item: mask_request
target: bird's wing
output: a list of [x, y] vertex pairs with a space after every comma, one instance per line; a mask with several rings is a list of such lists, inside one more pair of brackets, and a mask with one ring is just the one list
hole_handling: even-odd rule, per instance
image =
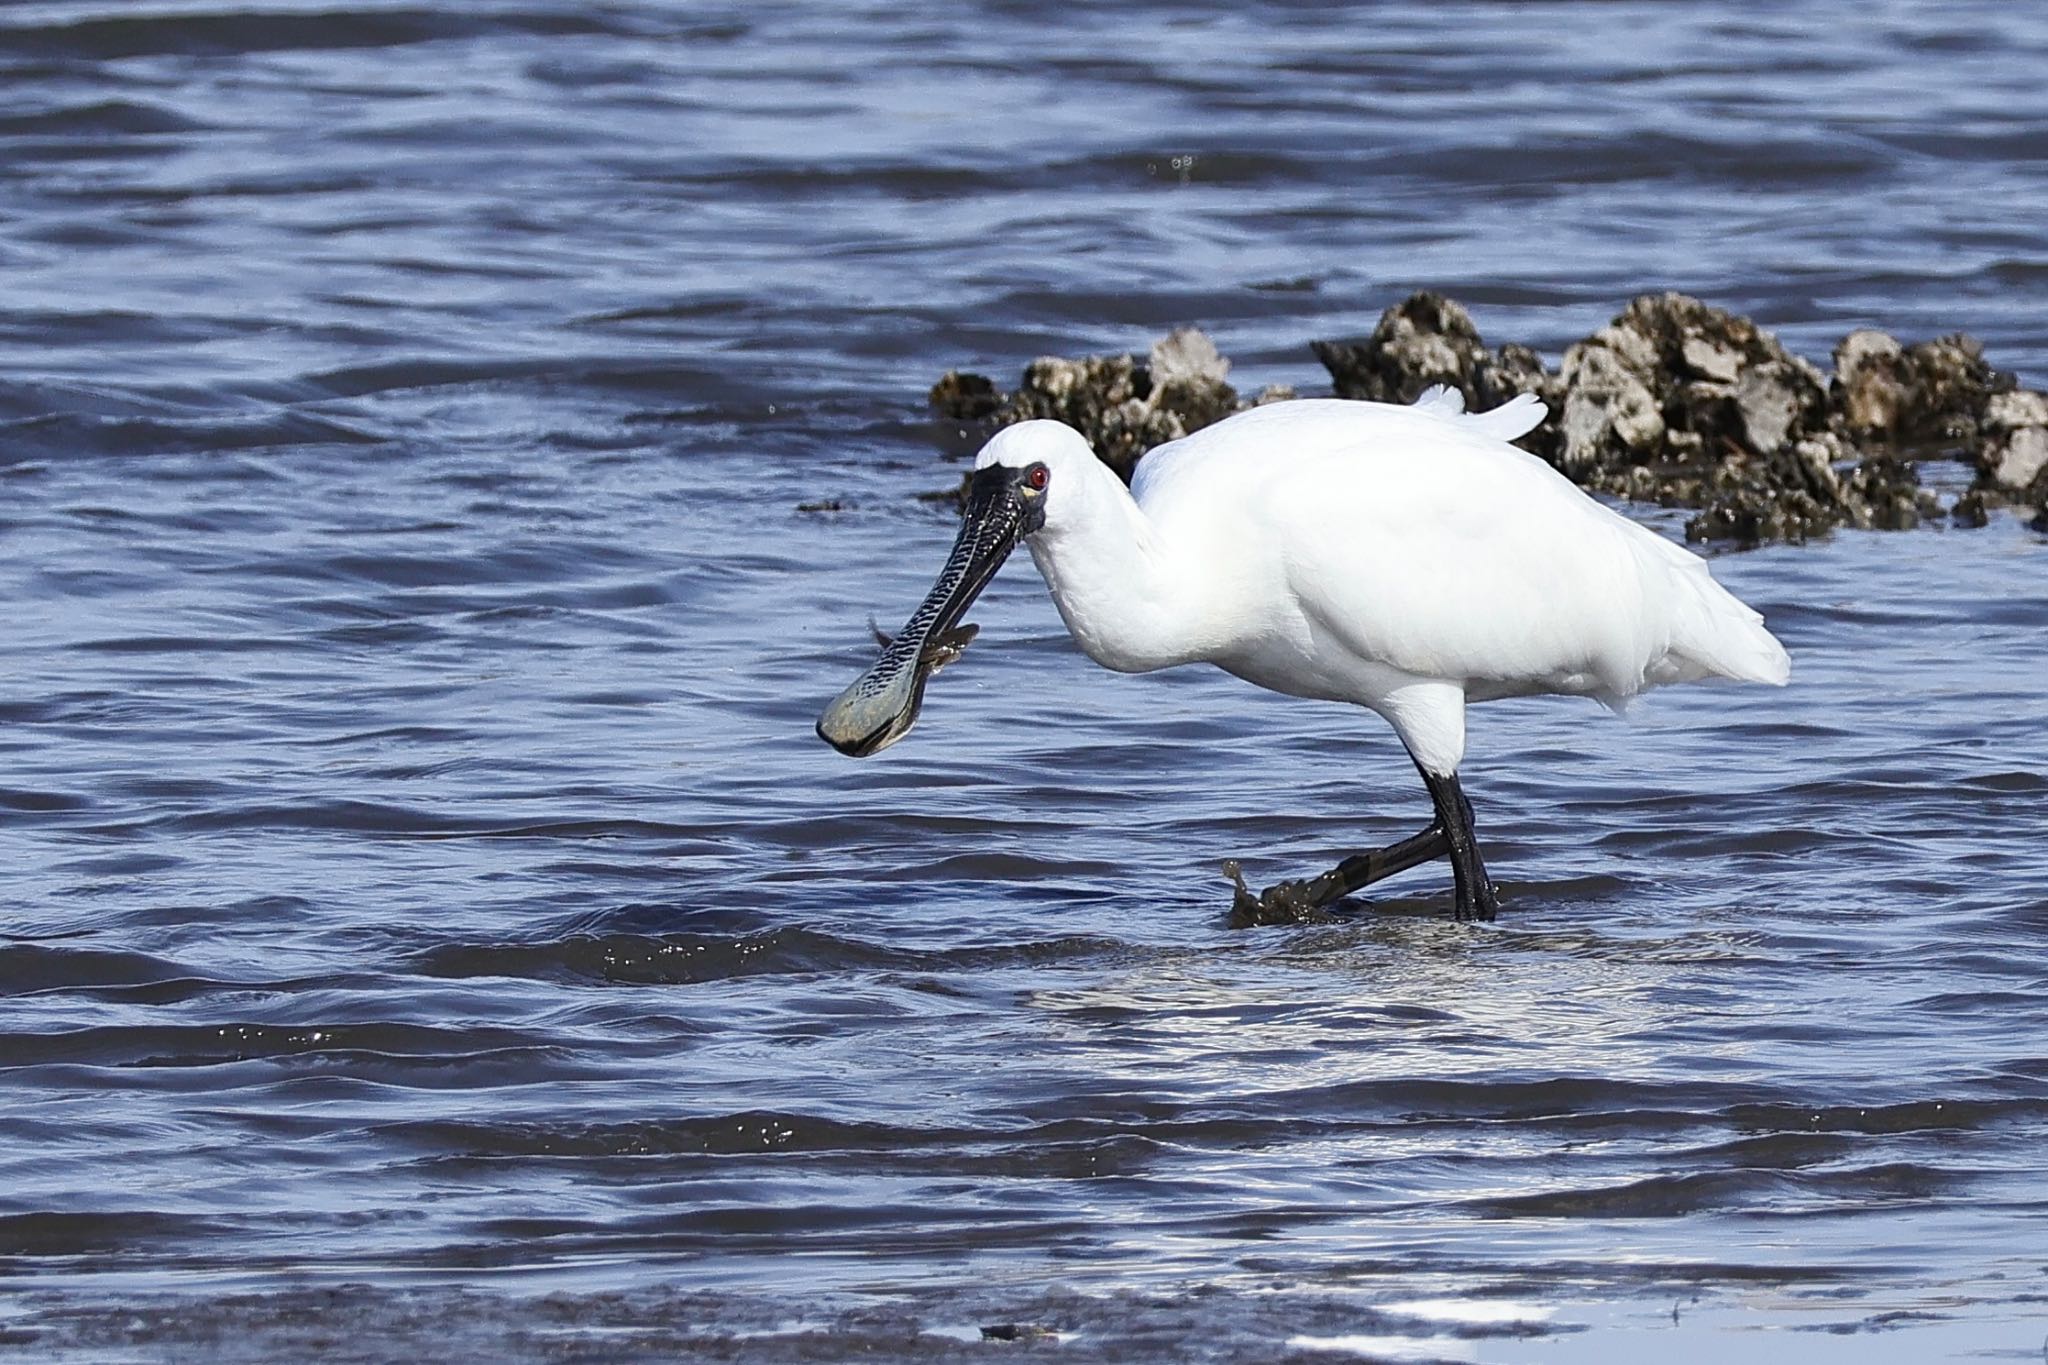
[[1653, 683], [1726, 670], [1710, 660], [1691, 670], [1672, 664], [1669, 656], [1709, 637], [1763, 634], [1755, 616], [1712, 582], [1701, 560], [1602, 506], [1544, 463], [1465, 420], [1454, 423], [1430, 414], [1384, 409], [1352, 423], [1352, 440], [1327, 442], [1317, 453], [1286, 460], [1245, 513], [1281, 544], [1286, 586], [1314, 626], [1362, 658], [1417, 677], [1466, 680], [1476, 692], [1569, 691], [1620, 699]]
[[1336, 642], [1351, 657], [1417, 677], [1464, 681], [1473, 697], [1548, 691], [1582, 692], [1616, 702], [1649, 686], [1715, 675], [1772, 683], [1785, 682], [1790, 661], [1757, 615], [1714, 581], [1703, 560], [1589, 497], [1542, 460], [1500, 438], [1541, 411], [1534, 399], [1471, 417], [1406, 406], [1339, 400], [1298, 400], [1251, 409], [1153, 451], [1140, 464], [1132, 493], [1165, 542], [1179, 546], [1208, 599], [1216, 635], [1238, 653], [1262, 637], [1315, 651], [1314, 637]]
[[1131, 493], [1142, 506], [1172, 483], [1231, 482], [1234, 475], [1211, 466], [1266, 469], [1282, 467], [1301, 458], [1338, 451], [1351, 452], [1370, 445], [1378, 435], [1412, 430], [1411, 419], [1422, 415], [1444, 427], [1501, 442], [1511, 441], [1540, 425], [1548, 410], [1537, 396], [1526, 393], [1485, 412], [1467, 412], [1461, 392], [1435, 384], [1410, 405], [1331, 399], [1302, 399], [1254, 407], [1150, 451], [1138, 462], [1131, 480]]

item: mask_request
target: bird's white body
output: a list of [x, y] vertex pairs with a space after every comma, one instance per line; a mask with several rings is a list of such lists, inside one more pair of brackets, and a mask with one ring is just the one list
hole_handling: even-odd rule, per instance
[[1335, 400], [1297, 400], [1255, 408], [1149, 452], [1128, 491], [1069, 427], [1027, 421], [997, 433], [977, 464], [1048, 465], [1044, 524], [1026, 542], [1075, 641], [1098, 664], [1132, 673], [1205, 660], [1262, 687], [1293, 695], [1358, 703], [1386, 717], [1423, 769], [1447, 776], [1463, 758], [1465, 703], [1546, 692], [1592, 696], [1614, 706], [1649, 687], [1716, 676], [1782, 685], [1790, 660], [1758, 616], [1713, 580], [1703, 560], [1598, 503], [1539, 459], [1507, 443], [1541, 420], [1541, 403], [1527, 398], [1483, 414], [1465, 414], [1456, 393], [1433, 393], [1414, 406]]

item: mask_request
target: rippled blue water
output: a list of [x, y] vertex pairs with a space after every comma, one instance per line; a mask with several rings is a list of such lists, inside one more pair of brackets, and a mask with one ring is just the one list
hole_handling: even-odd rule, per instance
[[[977, 647], [935, 685], [918, 734], [858, 765], [817, 743], [810, 721], [925, 585], [952, 534], [948, 513], [911, 495], [953, 483], [921, 397], [948, 366], [1009, 375], [1036, 353], [1135, 348], [1184, 321], [1210, 328], [1246, 385], [1318, 382], [1307, 340], [1359, 331], [1414, 286], [1466, 299], [1489, 337], [1560, 349], [1647, 288], [1681, 287], [1753, 315], [1817, 361], [1850, 326], [1974, 333], [2033, 386], [2048, 383], [2048, 21], [2027, 6], [1601, 4], [1132, 7], [551, 4], [42, 4], [0, 11], [0, 1085], [0, 1354], [55, 1359], [148, 1306], [351, 1281], [522, 1294], [720, 1292], [712, 1324], [919, 1304], [898, 1354], [980, 1353], [948, 1324], [1119, 1308], [1062, 1349], [1131, 1359], [1359, 1352], [1415, 1358], [1622, 1360], [1653, 1350], [1864, 1361], [2039, 1350], [2048, 1273], [2047, 541], [2013, 520], [1722, 557], [1716, 572], [1769, 616], [1797, 659], [1793, 688], [1662, 693], [1624, 724], [1567, 701], [1479, 710], [1467, 780], [1511, 912], [1493, 927], [1406, 915], [1298, 931], [1226, 931], [1222, 857], [1280, 877], [1409, 831], [1425, 814], [1410, 768], [1378, 721], [1258, 694], [1216, 673], [1110, 677], [1078, 656], [1021, 557], [985, 598]], [[1442, 868], [1392, 882], [1383, 906], [1441, 909]], [[371, 1305], [359, 1331], [404, 1336], [403, 1315]]]

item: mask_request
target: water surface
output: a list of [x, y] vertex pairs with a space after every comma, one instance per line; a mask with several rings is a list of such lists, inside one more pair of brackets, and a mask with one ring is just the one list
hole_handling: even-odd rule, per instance
[[[934, 687], [918, 733], [871, 763], [831, 754], [810, 722], [928, 583], [952, 535], [948, 511], [912, 496], [955, 481], [921, 397], [953, 365], [1009, 376], [1036, 353], [1139, 348], [1172, 324], [1204, 324], [1247, 386], [1318, 383], [1307, 340], [1358, 332], [1415, 286], [1466, 299], [1489, 338], [1560, 350], [1645, 288], [1680, 287], [1755, 316], [1816, 361], [1851, 326], [1978, 334], [1998, 363], [2048, 385], [2044, 23], [2023, 5], [1157, 5], [1047, 18], [1033, 6], [534, 4], [29, 5], [0, 14], [0, 754], [0, 1359], [401, 1353], [435, 1339], [462, 1355], [981, 1356], [984, 1323], [1064, 1328], [1063, 1358], [1726, 1359], [2036, 1358], [2048, 1292], [2047, 540], [2013, 521], [1722, 556], [1715, 569], [1792, 647], [1795, 686], [1662, 693], [1621, 723], [1583, 702], [1506, 702], [1475, 712], [1467, 784], [1511, 911], [1491, 927], [1405, 913], [1304, 930], [1227, 931], [1225, 856], [1270, 880], [1409, 832], [1427, 803], [1383, 725], [1195, 671], [1117, 678], [1079, 657], [1021, 556], [977, 608], [982, 638]], [[1387, 884], [1380, 909], [1442, 910], [1441, 867]]]

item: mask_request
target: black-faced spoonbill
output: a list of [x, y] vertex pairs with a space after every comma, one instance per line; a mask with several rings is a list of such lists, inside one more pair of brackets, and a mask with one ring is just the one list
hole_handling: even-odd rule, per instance
[[1359, 704], [1386, 719], [1406, 746], [1435, 805], [1428, 829], [1304, 882], [1284, 882], [1253, 898], [1238, 881], [1240, 918], [1295, 918], [1399, 871], [1449, 855], [1459, 918], [1492, 919], [1498, 907], [1459, 780], [1467, 702], [1540, 694], [1588, 695], [1614, 706], [1653, 686], [1715, 677], [1783, 685], [1790, 658], [1756, 613], [1715, 582], [1702, 559], [1598, 503], [1538, 458], [1507, 443], [1541, 421], [1543, 405], [1528, 395], [1485, 413], [1467, 414], [1457, 393], [1435, 389], [1412, 406], [1338, 400], [1288, 400], [1240, 413], [1146, 454], [1128, 491], [1075, 430], [1055, 421], [1025, 421], [997, 432], [977, 456], [959, 537], [932, 591], [875, 664], [825, 708], [816, 730], [841, 753], [865, 757], [900, 739], [916, 720], [928, 674], [957, 655], [973, 629], [954, 626], [1020, 539], [1028, 547], [1076, 644], [1099, 665], [1130, 673], [1204, 661], [1281, 694]]

